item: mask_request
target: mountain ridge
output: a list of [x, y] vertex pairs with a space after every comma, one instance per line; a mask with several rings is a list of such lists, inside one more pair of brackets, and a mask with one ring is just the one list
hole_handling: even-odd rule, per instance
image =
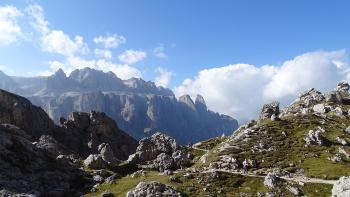
[[[87, 112], [93, 110], [102, 111], [117, 121], [121, 128], [137, 139], [144, 137], [149, 136], [158, 131], [163, 131], [171, 136], [175, 137], [180, 143], [184, 144], [190, 142], [194, 142], [212, 137], [229, 134], [238, 127], [237, 121], [231, 117], [219, 114], [208, 110], [203, 97], [199, 95], [194, 102], [190, 96], [185, 95], [177, 99], [171, 90], [163, 87], [156, 86], [154, 82], [147, 82], [142, 79], [134, 78], [126, 80], [121, 80], [113, 72], [105, 72], [89, 68], [75, 70], [68, 76], [60, 69], [50, 76], [46, 78], [30, 78], [26, 79], [17, 77], [9, 77], [5, 79], [10, 79], [14, 78], [14, 86], [11, 90], [31, 100], [34, 104], [42, 107], [57, 124], [61, 116], [66, 117], [70, 112], [75, 111]], [[30, 89], [38, 90], [35, 92]], [[38, 82], [44, 82], [44, 85]], [[11, 89], [7, 86], [3, 87]]]

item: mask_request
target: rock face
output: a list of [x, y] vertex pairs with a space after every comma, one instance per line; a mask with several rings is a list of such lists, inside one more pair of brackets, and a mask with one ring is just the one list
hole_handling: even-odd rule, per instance
[[[152, 82], [147, 82], [141, 79], [134, 78], [127, 80], [121, 80], [116, 75], [111, 72], [106, 73], [85, 67], [85, 69], [75, 70], [68, 76], [60, 69], [52, 76], [45, 78], [29, 78], [11, 77], [4, 75], [0, 75], [0, 87], [13, 92], [27, 97], [35, 104], [42, 107], [57, 124], [61, 117], [67, 117], [72, 111], [88, 112], [93, 110], [104, 112], [118, 123], [119, 127], [135, 138], [138, 139], [149, 136], [160, 130], [164, 131], [169, 135], [175, 137], [179, 143], [184, 144], [222, 135], [224, 133], [229, 136], [238, 126], [237, 121], [229, 116], [221, 115], [208, 110], [203, 97], [198, 95], [194, 103], [188, 94], [182, 97], [177, 100], [171, 90], [162, 87], [158, 87]], [[1, 79], [6, 80], [6, 84], [2, 86]]]
[[181, 197], [181, 193], [172, 188], [161, 183], [157, 182], [151, 182], [147, 183], [143, 182], [140, 182], [136, 187], [134, 190], [130, 191], [126, 194], [126, 197], [136, 197], [155, 196], [162, 196]]
[[84, 158], [91, 154], [95, 154], [100, 153], [103, 158], [108, 162], [116, 158], [122, 160], [127, 159], [129, 155], [135, 151], [137, 145], [137, 141], [119, 129], [115, 121], [105, 115], [104, 113], [92, 111], [87, 113], [83, 112], [74, 112], [70, 114], [67, 120], [63, 121], [61, 127], [57, 129], [57, 133], [65, 133], [65, 136], [57, 136], [57, 138], [71, 150], [77, 152]]
[[168, 170], [172, 170], [183, 167], [188, 165], [190, 160], [190, 156], [185, 149], [177, 145], [175, 140], [170, 137], [158, 132], [151, 136], [152, 137], [145, 138], [140, 141], [135, 154], [129, 156], [128, 162], [141, 165], [148, 165], [149, 168], [157, 169], [160, 171]]
[[22, 130], [15, 126], [1, 124], [0, 129], [0, 188], [11, 192], [20, 193], [24, 193], [45, 196], [73, 196], [78, 195], [76, 189], [81, 189], [83, 182], [79, 182], [82, 180], [83, 174], [80, 170], [72, 167], [69, 163], [56, 161], [56, 157], [44, 149], [38, 148], [32, 144], [31, 137]]
[[40, 107], [35, 106], [31, 104], [31, 102], [24, 98], [0, 89], [0, 123], [9, 123], [17, 126], [26, 131], [31, 136], [35, 139], [37, 139], [43, 134], [49, 134], [55, 127], [54, 123]]
[[346, 197], [350, 196], [350, 177], [341, 177], [333, 186], [332, 192], [332, 196], [335, 197]]

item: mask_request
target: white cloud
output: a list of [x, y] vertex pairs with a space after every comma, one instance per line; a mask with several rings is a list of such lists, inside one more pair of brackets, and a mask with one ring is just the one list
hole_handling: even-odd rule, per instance
[[111, 71], [119, 77], [119, 78], [124, 79], [129, 79], [133, 77], [140, 78], [142, 77], [142, 75], [140, 71], [136, 68], [130, 66], [126, 64], [115, 64], [109, 61], [104, 60], [102, 59], [103, 60], [98, 60], [96, 63], [97, 68], [106, 72], [109, 71]]
[[43, 50], [50, 53], [54, 53], [63, 55], [67, 57], [72, 57], [78, 54], [84, 54], [88, 53], [89, 49], [82, 36], [77, 35], [72, 39], [64, 32], [61, 30], [51, 30], [49, 27], [49, 22], [45, 19], [45, 15], [44, 11], [42, 7], [38, 5], [31, 5], [26, 8], [26, 11], [32, 19], [31, 24], [41, 35], [41, 45]]
[[121, 62], [128, 64], [133, 64], [138, 62], [144, 59], [147, 55], [144, 51], [136, 50], [126, 50], [126, 51], [119, 55], [118, 57]]
[[171, 80], [171, 79], [174, 75], [174, 73], [169, 71], [168, 70], [161, 67], [159, 67], [155, 70], [158, 74], [158, 75], [155, 79], [155, 83], [158, 87], [159, 86], [167, 87], [169, 83]]
[[25, 10], [32, 20], [30, 23], [36, 30], [42, 34], [48, 34], [50, 30], [49, 29], [49, 24], [47, 20], [45, 19], [44, 12], [43, 8], [39, 5], [35, 4], [33, 5], [31, 5], [27, 6]]
[[97, 44], [99, 44], [106, 48], [115, 48], [122, 44], [126, 43], [126, 38], [124, 36], [116, 35], [118, 34], [114, 34], [110, 36], [99, 36], [94, 38], [93, 41]]
[[153, 54], [157, 57], [162, 58], [166, 58], [168, 57], [165, 52], [165, 49], [163, 44], [158, 44], [160, 45], [153, 50]]
[[78, 53], [82, 54], [86, 54], [89, 50], [87, 46], [83, 41], [83, 37], [79, 36], [75, 36], [74, 40], [70, 39], [70, 37], [62, 31], [58, 30], [53, 30], [47, 34], [42, 37], [42, 44], [43, 50], [48, 52], [51, 53], [55, 53], [63, 55], [69, 57], [76, 55]]
[[112, 59], [113, 55], [112, 57], [112, 52], [110, 50], [102, 49], [95, 49], [94, 51], [95, 55], [99, 58]]
[[230, 115], [242, 122], [256, 118], [260, 109], [264, 103], [274, 100], [281, 101], [282, 104], [287, 104], [293, 100], [300, 92], [312, 87], [314, 87], [322, 91], [333, 89], [339, 81], [350, 79], [349, 66], [346, 52], [342, 50], [329, 52], [321, 51], [306, 53], [277, 66], [268, 65], [260, 67], [246, 64], [236, 64], [215, 68], [202, 70], [192, 79], [187, 79], [179, 86], [175, 88], [176, 95], [189, 94], [194, 97], [197, 93], [203, 95], [211, 109]]
[[18, 24], [17, 21], [18, 17], [22, 15], [22, 14], [16, 7], [10, 6], [0, 6], [0, 45], [8, 45], [13, 43], [17, 41], [23, 34], [21, 28]]

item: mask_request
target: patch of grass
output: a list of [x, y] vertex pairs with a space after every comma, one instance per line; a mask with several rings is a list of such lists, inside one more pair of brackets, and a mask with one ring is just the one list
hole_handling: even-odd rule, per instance
[[306, 183], [302, 189], [302, 190], [304, 194], [305, 195], [309, 197], [327, 197], [331, 196], [332, 185], [326, 184], [322, 184]]

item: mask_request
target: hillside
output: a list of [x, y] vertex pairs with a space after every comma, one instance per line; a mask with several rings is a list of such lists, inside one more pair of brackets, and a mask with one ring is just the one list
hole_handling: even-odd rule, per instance
[[345, 83], [340, 83], [335, 90], [324, 94], [313, 89], [304, 92], [290, 105], [280, 110], [277, 101], [264, 106], [258, 119], [240, 127], [233, 135], [227, 137], [210, 139], [199, 143], [189, 150], [195, 156], [192, 165], [184, 170], [176, 170], [172, 176], [170, 172], [162, 173], [147, 170], [140, 175], [127, 176], [116, 180], [115, 184], [104, 184], [95, 192], [111, 191], [122, 196], [133, 189], [141, 181], [145, 182], [156, 181], [170, 186], [185, 196], [324, 196], [331, 196], [333, 187], [333, 195], [347, 195], [349, 184], [345, 178], [338, 182], [339, 177], [350, 176], [350, 120], [349, 85]]

